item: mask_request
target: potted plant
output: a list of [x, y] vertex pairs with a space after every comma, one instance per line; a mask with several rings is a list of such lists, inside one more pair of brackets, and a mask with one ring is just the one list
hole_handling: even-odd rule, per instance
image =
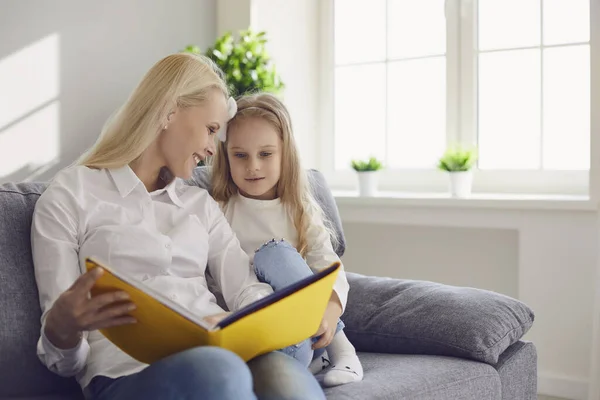
[[213, 60], [223, 72], [226, 80], [234, 97], [248, 93], [261, 92], [280, 93], [284, 88], [284, 84], [281, 80], [271, 59], [266, 50], [267, 37], [265, 32], [254, 32], [250, 30], [243, 30], [235, 37], [229, 32], [218, 38], [212, 46], [202, 53], [201, 49], [194, 45], [187, 46], [183, 51], [198, 54], [203, 54]]
[[439, 161], [438, 165], [438, 169], [448, 172], [450, 179], [450, 192], [453, 197], [462, 198], [468, 197], [471, 193], [473, 180], [472, 169], [477, 160], [477, 152], [475, 148], [452, 147], [447, 149]]
[[379, 171], [383, 168], [382, 163], [374, 157], [370, 157], [367, 161], [359, 160], [354, 160], [350, 163], [352, 167], [357, 173], [359, 184], [359, 192], [360, 196], [369, 197], [375, 196], [377, 189]]

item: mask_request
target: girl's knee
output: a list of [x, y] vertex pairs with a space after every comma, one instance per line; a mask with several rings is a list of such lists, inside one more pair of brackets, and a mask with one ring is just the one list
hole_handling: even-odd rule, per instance
[[274, 274], [278, 275], [291, 268], [294, 272], [299, 269], [304, 272], [309, 270], [304, 259], [291, 244], [283, 239], [279, 240], [273, 239], [264, 244], [255, 252], [254, 259], [254, 265], [255, 271], [259, 278], [264, 278], [267, 280]]
[[295, 254], [299, 255], [295, 247], [290, 244], [289, 242], [284, 239], [277, 239], [273, 238], [262, 245], [262, 246], [255, 250], [255, 254], [254, 258], [256, 259], [256, 257], [263, 258], [275, 257], [288, 256]]

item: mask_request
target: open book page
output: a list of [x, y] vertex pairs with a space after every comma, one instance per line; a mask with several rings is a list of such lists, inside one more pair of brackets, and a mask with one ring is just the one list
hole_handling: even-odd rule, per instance
[[320, 280], [329, 275], [336, 273], [341, 265], [339, 262], [334, 262], [328, 267], [323, 269], [317, 273], [293, 284], [279, 291], [273, 293], [268, 296], [254, 302], [231, 314], [219, 322], [216, 326], [219, 328], [223, 329], [242, 318], [267, 307], [312, 284]]

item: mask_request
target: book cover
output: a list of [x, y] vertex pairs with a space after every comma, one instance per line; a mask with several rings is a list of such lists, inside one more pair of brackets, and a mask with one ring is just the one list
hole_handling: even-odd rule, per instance
[[317, 331], [332, 293], [333, 288], [340, 266], [338, 262], [307, 278], [234, 312], [216, 325], [212, 326], [180, 305], [165, 296], [124, 273], [113, 269], [96, 258], [88, 256], [85, 267], [89, 270], [100, 266], [105, 272], [96, 283], [91, 292], [92, 296], [116, 290], [126, 291], [130, 296], [130, 300], [136, 304], [136, 309], [129, 314], [138, 320], [133, 324], [103, 329], [99, 331], [124, 352], [141, 362], [149, 364], [172, 354], [195, 347], [208, 345], [221, 347], [234, 352], [246, 361], [260, 355], [298, 343], [314, 335]]

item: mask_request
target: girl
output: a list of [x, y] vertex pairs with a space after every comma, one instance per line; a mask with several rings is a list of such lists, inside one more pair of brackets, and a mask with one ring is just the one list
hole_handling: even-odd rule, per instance
[[128, 314], [134, 306], [123, 292], [109, 293], [90, 299], [89, 292], [102, 271], [98, 269], [85, 273], [84, 257], [93, 255], [105, 260], [116, 269], [126, 271], [199, 316], [215, 322], [224, 314], [207, 287], [205, 271], [207, 265], [229, 308], [236, 310], [272, 292], [270, 285], [259, 282], [251, 268], [250, 262], [216, 203], [205, 190], [183, 184], [199, 161], [215, 152], [214, 134], [226, 124], [229, 117], [227, 106], [228, 92], [220, 71], [209, 59], [188, 54], [173, 54], [161, 60], [151, 68], [92, 148], [76, 165], [60, 171], [36, 203], [31, 230], [33, 259], [42, 312], [42, 325], [37, 350], [40, 360], [52, 371], [62, 376], [75, 376], [90, 400], [124, 400], [138, 398], [150, 400], [191, 399], [245, 400], [289, 398], [326, 400], [316, 379], [294, 359], [278, 352], [263, 355], [246, 364], [236, 355], [223, 349], [205, 346], [184, 351], [148, 365], [131, 358], [96, 330], [135, 322]]
[[[226, 217], [241, 243], [242, 248], [249, 254], [259, 280], [268, 283], [277, 291], [331, 264], [339, 259], [333, 249], [331, 241], [331, 230], [326, 227], [323, 214], [311, 194], [299, 157], [292, 131], [291, 121], [286, 107], [275, 96], [268, 94], [259, 94], [240, 98], [237, 102], [238, 111], [228, 125], [218, 136], [220, 141], [214, 161], [212, 177], [213, 197], [219, 202]], [[362, 380], [363, 371], [354, 348], [343, 332], [343, 325], [339, 319], [345, 306], [349, 289], [345, 274], [342, 270], [336, 282], [320, 328], [315, 337], [316, 343], [310, 340], [282, 351], [307, 364], [311, 361], [313, 349], [326, 348], [333, 367], [324, 376], [324, 386], [334, 386]], [[282, 239], [264, 242], [273, 238], [286, 238], [287, 242]]]

